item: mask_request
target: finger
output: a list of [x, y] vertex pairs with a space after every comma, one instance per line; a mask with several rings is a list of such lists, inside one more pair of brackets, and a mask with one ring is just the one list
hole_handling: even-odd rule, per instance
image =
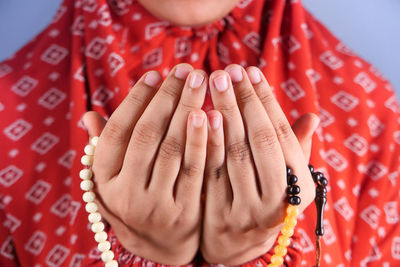
[[[179, 64], [172, 70], [163, 83], [160, 88], [147, 107], [138, 121], [135, 126], [129, 143], [121, 172], [128, 174], [120, 176], [130, 180], [125, 182], [133, 185], [138, 188], [146, 188], [148, 183], [148, 178], [150, 177], [157, 150], [167, 129], [181, 95], [187, 75], [193, 68], [188, 64]], [[132, 181], [132, 174], [134, 174], [135, 181]]]
[[180, 169], [185, 148], [187, 123], [189, 112], [201, 109], [205, 98], [207, 83], [206, 74], [204, 71], [194, 70], [189, 75], [186, 80], [181, 97], [170, 123], [166, 134], [161, 144], [155, 161], [151, 180], [149, 186], [149, 190], [153, 190], [157, 192], [170, 190], [171, 195], [173, 195], [176, 179]]
[[231, 206], [232, 202], [232, 190], [227, 171], [225, 161], [225, 155], [224, 136], [222, 116], [220, 112], [215, 110], [212, 110], [207, 113], [208, 119], [208, 129], [207, 152], [205, 174], [205, 213], [210, 215], [220, 214], [224, 209]]
[[246, 129], [254, 161], [259, 177], [260, 188], [263, 195], [273, 199], [280, 198], [286, 187], [286, 183], [285, 179], [286, 175], [284, 160], [279, 141], [272, 123], [269, 118], [250, 81], [244, 69], [238, 65], [228, 65], [227, 70], [233, 81], [234, 90], [242, 116], [245, 122]]
[[307, 167], [307, 163], [300, 145], [283, 111], [275, 98], [267, 81], [261, 71], [255, 67], [249, 67], [247, 70], [248, 75], [255, 89], [257, 94], [263, 105], [272, 123], [279, 141], [286, 164], [288, 166], [293, 169], [294, 172], [299, 178], [298, 184], [302, 189], [299, 195], [302, 201], [301, 208], [303, 208], [309, 204], [313, 199], [312, 194], [305, 194], [305, 192], [310, 192], [310, 188], [314, 187], [313, 181]]
[[311, 154], [312, 141], [312, 137], [315, 131], [319, 124], [320, 120], [318, 116], [312, 113], [307, 113], [302, 116], [293, 124], [292, 128], [302, 148], [303, 153], [307, 162], [309, 162]]
[[187, 136], [184, 157], [177, 181], [175, 185], [176, 199], [175, 197], [177, 203], [181, 203], [185, 207], [189, 207], [198, 210], [201, 202], [201, 195], [205, 164], [206, 157], [207, 137], [207, 132], [206, 115], [199, 107], [199, 110], [191, 112], [187, 120], [187, 127], [186, 132]]
[[82, 119], [83, 123], [87, 129], [88, 131], [89, 139], [90, 139], [95, 136], [100, 136], [101, 133], [106, 124], [107, 121], [98, 112], [92, 111], [88, 111], [83, 115]]
[[224, 121], [225, 145], [227, 161], [227, 167], [235, 201], [250, 201], [254, 196], [258, 196], [258, 192], [249, 144], [246, 136], [242, 118], [237, 104], [229, 75], [224, 71], [219, 70], [212, 73], [210, 77], [210, 88], [212, 99], [215, 109], [221, 112]]
[[141, 114], [154, 95], [159, 86], [161, 79], [161, 75], [155, 71], [151, 71], [142, 76], [141, 78], [130, 91], [127, 96], [113, 113], [101, 133], [94, 158], [93, 169], [96, 173], [97, 182], [102, 183], [107, 181], [116, 175], [120, 171], [128, 143], [134, 127]]

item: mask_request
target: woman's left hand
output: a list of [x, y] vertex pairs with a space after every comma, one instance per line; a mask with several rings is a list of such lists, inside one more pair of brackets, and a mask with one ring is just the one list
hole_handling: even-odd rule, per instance
[[[237, 65], [230, 65], [223, 71], [215, 71], [210, 77], [210, 89], [215, 110], [208, 113], [210, 123], [209, 127], [206, 168], [205, 174], [206, 190], [205, 209], [203, 221], [203, 231], [201, 247], [202, 254], [207, 262], [228, 265], [242, 264], [265, 254], [273, 245], [281, 228], [287, 203], [286, 186], [286, 166], [290, 167], [299, 179], [298, 184], [301, 189], [300, 197], [302, 201], [299, 207], [302, 212], [313, 201], [315, 194], [315, 187], [307, 165], [309, 155], [304, 155], [302, 148], [265, 78], [259, 68], [251, 67], [246, 70]], [[318, 117], [309, 114], [308, 126], [310, 138], [318, 123]], [[218, 125], [218, 120], [222, 116], [223, 122]]]

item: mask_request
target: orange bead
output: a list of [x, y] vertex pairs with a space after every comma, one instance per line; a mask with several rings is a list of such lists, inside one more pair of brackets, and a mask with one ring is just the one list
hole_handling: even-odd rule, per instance
[[288, 227], [290, 226], [285, 225], [281, 230], [282, 235], [289, 237], [290, 237], [294, 234], [294, 230], [293, 227]]
[[286, 216], [284, 220], [285, 225], [292, 227], [295, 227], [297, 223], [297, 219], [294, 217], [290, 217]]
[[278, 255], [273, 255], [271, 258], [271, 263], [275, 265], [280, 266], [283, 264], [283, 257], [277, 256]]
[[287, 254], [287, 250], [286, 247], [279, 245], [277, 245], [274, 249], [275, 255], [282, 257], [286, 255]]
[[287, 216], [293, 217], [297, 217], [299, 214], [299, 210], [297, 206], [289, 205], [287, 208]]
[[289, 237], [282, 235], [280, 235], [278, 239], [278, 244], [284, 247], [288, 247], [289, 246], [291, 241]]

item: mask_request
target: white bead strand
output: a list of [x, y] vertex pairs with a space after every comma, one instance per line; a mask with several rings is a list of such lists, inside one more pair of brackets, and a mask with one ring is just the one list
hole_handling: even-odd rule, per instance
[[92, 191], [94, 184], [92, 180], [93, 174], [92, 170], [90, 169], [93, 163], [93, 158], [98, 140], [98, 136], [91, 138], [91, 139], [88, 145], [86, 145], [84, 149], [85, 155], [81, 157], [81, 162], [84, 166], [88, 166], [89, 168], [85, 168], [80, 171], [79, 176], [82, 180], [80, 184], [81, 189], [85, 191], [82, 198], [87, 204], [85, 205], [85, 209], [89, 214], [88, 219], [91, 224], [91, 229], [93, 233], [95, 233], [94, 237], [96, 242], [98, 243], [98, 249], [101, 253], [101, 260], [105, 263], [105, 267], [118, 267], [118, 262], [114, 258], [114, 254], [111, 250], [111, 243], [107, 241], [108, 235], [104, 230], [105, 226], [103, 222], [101, 222], [102, 218], [101, 214], [98, 211], [98, 205], [94, 202], [96, 198], [96, 194]]
[[80, 178], [83, 180], [88, 180], [92, 178], [92, 171], [89, 169], [82, 169], [79, 174]]

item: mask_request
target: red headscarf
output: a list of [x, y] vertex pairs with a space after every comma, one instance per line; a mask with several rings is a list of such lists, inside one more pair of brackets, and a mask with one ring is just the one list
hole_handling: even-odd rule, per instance
[[[208, 72], [223, 68], [230, 63], [238, 63], [244, 66], [257, 65], [264, 72], [288, 118], [292, 122], [305, 112], [313, 112], [320, 115], [321, 125], [314, 140], [311, 162], [328, 176], [330, 181], [323, 242], [322, 266], [363, 266], [385, 262], [382, 266], [400, 265], [399, 193], [398, 168], [400, 136], [398, 106], [391, 87], [373, 67], [357, 57], [305, 11], [299, 0], [242, 0], [227, 17], [205, 27], [193, 29], [174, 26], [155, 18], [134, 0], [64, 0], [51, 24], [13, 57], [0, 64], [0, 149], [1, 153], [0, 168], [1, 219], [0, 234], [0, 266], [24, 265], [59, 266], [102, 265], [93, 236], [88, 229], [88, 223], [81, 199], [82, 193], [79, 187], [80, 154], [88, 136], [81, 122], [82, 115], [92, 108], [107, 117], [112, 113], [138, 78], [147, 70], [156, 69], [165, 76], [171, 67], [180, 62], [187, 62]], [[315, 220], [315, 208], [312, 204], [301, 217], [288, 255], [284, 260], [291, 266], [311, 266], [315, 259], [313, 239]], [[121, 265], [152, 266], [156, 264], [137, 257], [122, 248], [110, 229], [113, 250]], [[265, 266], [271, 255], [267, 254], [247, 264], [253, 266]], [[204, 109], [209, 110], [213, 105], [208, 94]]]

